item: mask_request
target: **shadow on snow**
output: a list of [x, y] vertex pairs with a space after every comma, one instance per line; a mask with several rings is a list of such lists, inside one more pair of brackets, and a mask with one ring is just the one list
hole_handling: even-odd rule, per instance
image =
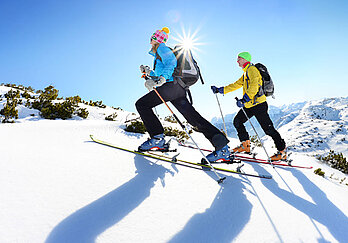
[[134, 159], [135, 165], [137, 169], [136, 176], [126, 183], [97, 200], [86, 206], [80, 209], [59, 223], [51, 232], [46, 240], [46, 243], [51, 243], [72, 242], [76, 243], [81, 242], [86, 243], [95, 242], [96, 238], [110, 227], [116, 224], [142, 203], [148, 196], [149, 198], [151, 188], [154, 187], [156, 181], [159, 179], [163, 180], [167, 171], [163, 166], [154, 164], [140, 156], [136, 155]]
[[[312, 199], [314, 203], [308, 201], [294, 194], [289, 186], [287, 185], [290, 191], [281, 189], [275, 180], [261, 180], [264, 186], [278, 197], [287, 203], [308, 216], [321, 237], [317, 242], [328, 242], [321, 233], [313, 220], [315, 220], [326, 227], [331, 233], [334, 238], [339, 242], [347, 242], [348, 236], [348, 217], [328, 199], [325, 193], [316, 185], [305, 176], [300, 170], [294, 169], [288, 169], [292, 174], [300, 183], [305, 191]], [[254, 169], [261, 174], [267, 172], [261, 165], [254, 165]]]
[[[231, 242], [242, 230], [250, 219], [252, 206], [243, 192], [245, 190], [244, 181], [240, 179], [229, 176], [222, 185], [214, 200], [209, 208], [207, 208], [205, 212], [194, 215], [187, 223], [182, 230], [175, 235], [169, 242], [173, 243], [178, 242]], [[207, 174], [216, 180], [216, 175], [208, 171]]]

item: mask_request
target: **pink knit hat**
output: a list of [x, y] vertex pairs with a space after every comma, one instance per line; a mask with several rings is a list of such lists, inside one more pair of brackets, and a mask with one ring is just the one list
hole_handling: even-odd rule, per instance
[[163, 30], [157, 30], [151, 37], [151, 41], [152, 39], [154, 40], [158, 43], [166, 43], [168, 39], [168, 35], [170, 31], [169, 32], [169, 28], [165, 27], [163, 28], [161, 29]]

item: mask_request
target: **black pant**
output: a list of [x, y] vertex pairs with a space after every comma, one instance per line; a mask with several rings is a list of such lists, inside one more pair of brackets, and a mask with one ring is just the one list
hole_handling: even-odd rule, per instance
[[[223, 133], [200, 115], [189, 102], [186, 96], [186, 92], [178, 83], [174, 82], [168, 82], [157, 88], [157, 90], [165, 101], [170, 101], [180, 113], [184, 116], [188, 123], [197, 128], [199, 132], [203, 133], [206, 138], [212, 143], [216, 150], [218, 150], [225, 146], [229, 141]], [[164, 129], [157, 116], [153, 112], [152, 108], [162, 103], [161, 99], [158, 96], [153, 90], [139, 99], [136, 103], [136, 108], [142, 119], [147, 130], [151, 137], [160, 134], [164, 133]]]
[[[284, 150], [286, 146], [285, 141], [281, 137], [274, 127], [268, 113], [268, 105], [266, 101], [262, 103], [250, 108], [243, 108], [249, 118], [255, 116], [257, 120], [261, 126], [266, 135], [271, 136], [275, 144], [278, 151]], [[249, 140], [249, 135], [246, 130], [244, 124], [247, 120], [247, 118], [242, 110], [240, 110], [235, 117], [233, 123], [237, 131], [240, 141]]]

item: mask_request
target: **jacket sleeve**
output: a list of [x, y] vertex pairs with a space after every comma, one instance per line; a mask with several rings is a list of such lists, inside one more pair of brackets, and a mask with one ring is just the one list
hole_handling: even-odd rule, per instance
[[[245, 96], [247, 101], [252, 100], [253, 100], [256, 94], [258, 93], [259, 89], [259, 88], [262, 84], [262, 78], [259, 72], [256, 67], [252, 66], [247, 70], [249, 79], [248, 82], [247, 89], [245, 89], [245, 93], [244, 96]], [[249, 100], [247, 99], [248, 97], [249, 99]]]
[[235, 82], [224, 87], [224, 94], [226, 94], [230, 92], [234, 91], [242, 87], [243, 85], [243, 76], [240, 78]]
[[176, 66], [177, 66], [177, 60], [174, 54], [171, 50], [171, 49], [164, 45], [160, 45], [157, 50], [159, 56], [161, 57], [163, 65], [163, 68], [159, 74], [158, 72], [158, 76], [163, 76], [166, 80], [171, 78], [172, 75]]

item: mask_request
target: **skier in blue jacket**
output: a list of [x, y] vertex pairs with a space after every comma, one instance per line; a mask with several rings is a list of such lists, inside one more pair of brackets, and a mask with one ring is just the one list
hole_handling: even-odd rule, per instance
[[149, 92], [138, 100], [135, 105], [138, 112], [151, 138], [139, 146], [139, 151], [159, 150], [166, 151], [166, 146], [164, 136], [164, 129], [158, 118], [151, 109], [163, 103], [153, 89], [154, 87], [165, 101], [170, 101], [192, 126], [196, 127], [212, 144], [215, 148], [215, 151], [206, 157], [210, 162], [219, 161], [225, 161], [229, 160], [230, 156], [228, 144], [229, 141], [223, 133], [200, 115], [194, 108], [187, 98], [185, 89], [174, 79], [173, 72], [177, 65], [177, 61], [175, 56], [171, 49], [164, 44], [168, 39], [169, 29], [165, 26], [162, 30], [158, 30], [151, 36], [150, 43], [153, 49], [148, 53], [154, 57], [154, 70], [151, 70], [150, 67], [141, 65], [140, 68], [141, 72], [151, 77], [157, 77], [145, 80], [145, 85]]

